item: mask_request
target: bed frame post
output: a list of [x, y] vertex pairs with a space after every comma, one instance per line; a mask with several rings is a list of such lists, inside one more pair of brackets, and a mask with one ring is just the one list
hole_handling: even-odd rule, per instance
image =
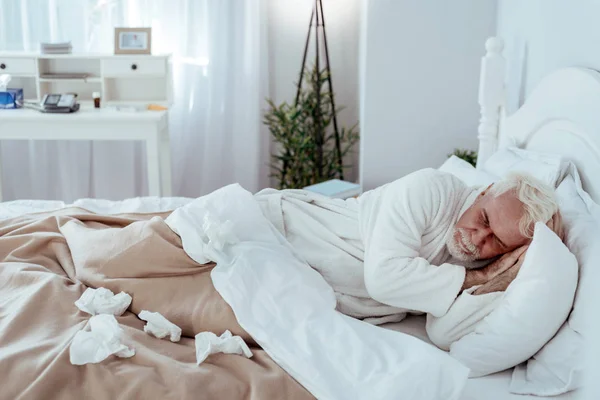
[[478, 153], [477, 168], [482, 168], [486, 160], [497, 150], [498, 142], [498, 136], [500, 121], [505, 99], [505, 73], [506, 63], [502, 53], [504, 46], [502, 39], [495, 37], [491, 37], [486, 42], [486, 55], [482, 58], [481, 65], [479, 92], [478, 100], [481, 110], [481, 117], [478, 129], [479, 148]]

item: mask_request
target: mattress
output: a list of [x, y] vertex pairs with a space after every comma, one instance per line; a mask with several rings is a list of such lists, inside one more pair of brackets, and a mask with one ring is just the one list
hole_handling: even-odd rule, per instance
[[[509, 369], [498, 373], [479, 378], [469, 379], [460, 400], [479, 400], [483, 399], [488, 400], [539, 400], [544, 398], [542, 397], [512, 394], [508, 391], [513, 369]], [[398, 323], [387, 324], [382, 327], [409, 334], [431, 344], [425, 329], [425, 316], [411, 316]], [[575, 391], [558, 396], [548, 397], [548, 399], [557, 400], [574, 400], [579, 399], [579, 393]]]

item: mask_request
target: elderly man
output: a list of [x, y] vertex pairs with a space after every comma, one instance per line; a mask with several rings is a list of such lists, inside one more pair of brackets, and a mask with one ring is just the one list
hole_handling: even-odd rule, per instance
[[560, 221], [553, 222], [558, 209], [553, 190], [529, 176], [516, 175], [485, 188], [471, 188], [452, 175], [431, 169], [423, 169], [350, 200], [330, 199], [300, 190], [265, 190], [256, 195], [264, 213], [310, 265], [321, 273], [336, 292], [339, 312], [377, 324], [401, 320], [408, 313], [427, 313], [435, 317], [444, 316], [462, 290], [481, 285], [474, 294], [505, 290], [517, 273], [532, 235], [534, 224], [539, 221], [559, 227]]

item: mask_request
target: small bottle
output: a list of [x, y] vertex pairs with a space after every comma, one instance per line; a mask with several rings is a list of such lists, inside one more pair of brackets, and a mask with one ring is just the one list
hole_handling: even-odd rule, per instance
[[96, 108], [100, 108], [100, 101], [101, 99], [100, 92], [93, 92], [92, 95], [94, 102], [94, 107]]

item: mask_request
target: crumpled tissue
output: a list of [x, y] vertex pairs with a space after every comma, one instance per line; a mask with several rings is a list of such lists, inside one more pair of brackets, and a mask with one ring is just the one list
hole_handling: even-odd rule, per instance
[[122, 315], [131, 303], [132, 299], [130, 295], [124, 292], [121, 292], [116, 295], [110, 290], [102, 287], [97, 289], [87, 288], [75, 304], [81, 311], [94, 315], [101, 314], [111, 314], [115, 316], [119, 316]]
[[74, 365], [84, 365], [90, 363], [99, 363], [108, 357], [113, 354], [122, 358], [128, 358], [135, 355], [135, 350], [126, 346], [121, 343], [121, 337], [123, 332], [114, 316], [109, 314], [102, 314], [93, 316], [89, 320], [89, 325], [90, 331], [82, 330], [76, 333], [70, 347], [70, 362]]
[[234, 232], [233, 228], [234, 226], [231, 220], [227, 220], [222, 222], [208, 211], [203, 218], [203, 229], [205, 237], [207, 240], [207, 245], [214, 250], [222, 251], [226, 244], [234, 244], [239, 241]]
[[198, 333], [195, 337], [195, 346], [196, 350], [197, 364], [200, 365], [209, 355], [219, 353], [234, 354], [243, 355], [247, 358], [251, 358], [253, 354], [248, 346], [240, 336], [233, 336], [229, 330], [226, 330], [219, 338], [213, 332], [204, 332]]
[[3, 74], [1, 75], [0, 76], [0, 91], [5, 92], [8, 90], [8, 83], [12, 80], [12, 76], [9, 74]]
[[138, 316], [143, 320], [148, 322], [144, 327], [144, 331], [160, 339], [165, 338], [168, 334], [170, 337], [170, 341], [177, 342], [180, 340], [182, 329], [165, 318], [164, 316], [157, 312], [150, 312], [143, 309]]
[[224, 255], [224, 251], [228, 244], [235, 244], [240, 241], [235, 232], [235, 224], [230, 220], [221, 221], [217, 213], [207, 209], [202, 203], [204, 202], [203, 198], [199, 198], [188, 204], [175, 210], [171, 214], [165, 221], [172, 230], [181, 237], [185, 237], [184, 248], [190, 257], [201, 264], [223, 260]]

